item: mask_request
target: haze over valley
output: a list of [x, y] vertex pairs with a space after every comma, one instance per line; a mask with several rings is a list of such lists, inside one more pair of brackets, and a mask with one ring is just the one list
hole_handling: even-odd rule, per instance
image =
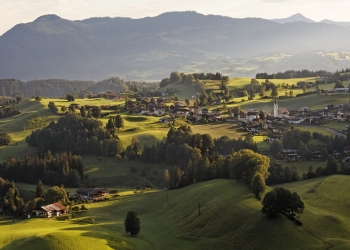
[[347, 23], [314, 22], [298, 13], [286, 19], [267, 20], [259, 18], [245, 18], [241, 19], [212, 15], [189, 12], [171, 12], [152, 17], [138, 19], [124, 18], [91, 18], [80, 21], [71, 21], [52, 14], [39, 17], [32, 22], [17, 25], [5, 33], [0, 38], [0, 78], [14, 78], [24, 80], [54, 78], [89, 80], [98, 80], [113, 76], [118, 76], [126, 80], [160, 80], [174, 70], [190, 73], [195, 72], [220, 72], [231, 77], [252, 77], [259, 72], [277, 72], [291, 69], [298, 70], [305, 69], [334, 71], [346, 67], [350, 61], [350, 51], [348, 43], [350, 39], [350, 28]]

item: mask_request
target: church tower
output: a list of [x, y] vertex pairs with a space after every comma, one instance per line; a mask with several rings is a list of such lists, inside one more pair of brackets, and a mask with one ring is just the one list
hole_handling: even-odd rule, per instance
[[276, 97], [275, 96], [274, 105], [274, 117], [279, 117], [278, 106]]

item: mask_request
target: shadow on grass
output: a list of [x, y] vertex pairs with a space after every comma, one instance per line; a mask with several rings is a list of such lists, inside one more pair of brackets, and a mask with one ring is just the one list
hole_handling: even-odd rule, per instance
[[50, 249], [50, 245], [51, 246], [48, 241], [42, 238], [35, 236], [30, 236], [32, 237], [18, 239], [13, 241], [7, 245], [0, 249], [6, 250], [21, 249], [29, 249], [42, 250], [46, 250]]

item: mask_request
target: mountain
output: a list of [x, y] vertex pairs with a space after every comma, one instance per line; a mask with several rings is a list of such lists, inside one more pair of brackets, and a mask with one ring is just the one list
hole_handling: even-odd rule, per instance
[[299, 13], [298, 13], [286, 18], [276, 19], [271, 19], [271, 21], [272, 21], [283, 24], [285, 23], [294, 22], [301, 22], [310, 23], [314, 23], [316, 22], [308, 18]]
[[[92, 18], [80, 21], [72, 21], [53, 15], [41, 16], [31, 23], [19, 24], [15, 26], [0, 37], [0, 78], [14, 78], [24, 80], [50, 78], [56, 78], [90, 80], [98, 80], [113, 76], [118, 76], [128, 80], [158, 80], [167, 76], [173, 71], [192, 72], [209, 72], [218, 71], [230, 76], [238, 75], [243, 76], [256, 74], [247, 59], [268, 53], [283, 53], [292, 55], [309, 51], [349, 51], [348, 41], [350, 37], [350, 28], [322, 23], [291, 22], [283, 24], [259, 18], [248, 18], [240, 19], [211, 15], [204, 15], [194, 12], [168, 12], [155, 17], [148, 17], [139, 19], [123, 18]], [[256, 66], [256, 70], [260, 71], [265, 62]], [[315, 59], [314, 68], [318, 65]]]
[[322, 23], [337, 25], [344, 26], [344, 27], [348, 27], [350, 26], [350, 22], [336, 22], [331, 20], [325, 19], [320, 22]]

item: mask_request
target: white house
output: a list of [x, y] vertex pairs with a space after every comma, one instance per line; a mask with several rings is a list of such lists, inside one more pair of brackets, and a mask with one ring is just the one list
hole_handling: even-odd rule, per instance
[[240, 112], [238, 115], [238, 120], [241, 121], [247, 121], [247, 114], [245, 112], [241, 111]]
[[342, 92], [346, 93], [344, 92], [349, 92], [349, 88], [334, 88], [334, 91], [338, 93]]
[[154, 108], [154, 114], [157, 115], [164, 115], [165, 111], [165, 109], [163, 108]]
[[259, 112], [257, 111], [249, 111], [246, 115], [247, 121], [253, 121], [255, 119], [259, 119]]

